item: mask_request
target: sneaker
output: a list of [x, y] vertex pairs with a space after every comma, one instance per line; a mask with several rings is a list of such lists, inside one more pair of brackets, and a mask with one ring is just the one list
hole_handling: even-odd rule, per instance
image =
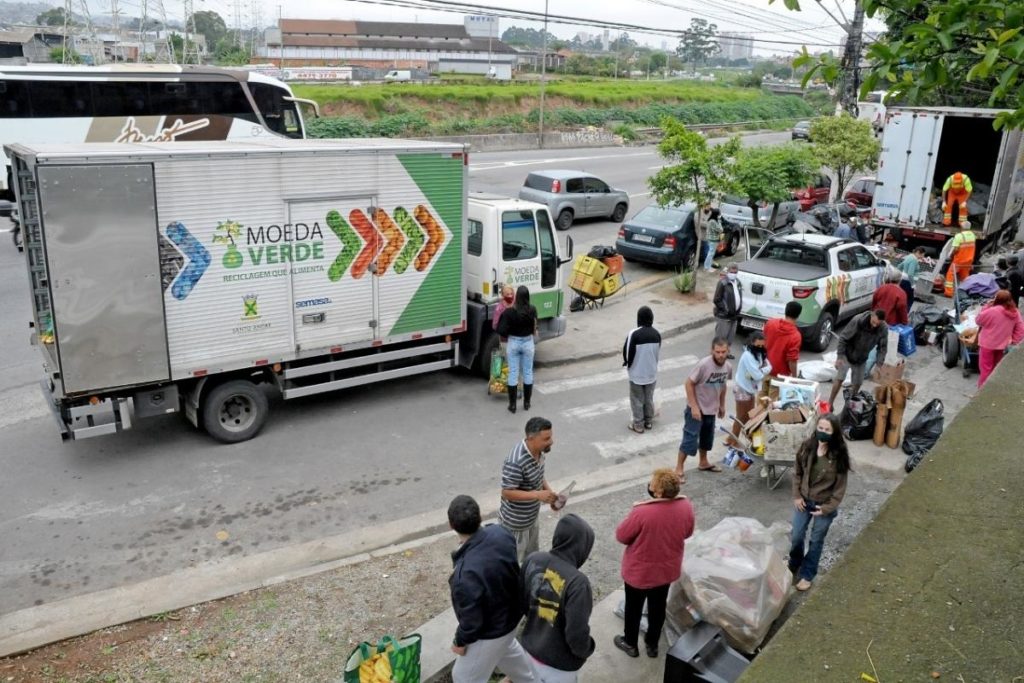
[[629, 656], [635, 658], [639, 658], [639, 652], [637, 646], [632, 646], [627, 643], [622, 635], [615, 635], [613, 642], [616, 647], [624, 652]]
[[649, 645], [645, 643], [646, 653], [649, 658], [657, 658], [659, 654], [658, 647]]
[[639, 434], [643, 434], [645, 430], [643, 426], [639, 426], [631, 422], [627, 424], [627, 428], [635, 433]]
[[653, 429], [653, 423], [649, 421], [644, 423], [644, 428], [645, 430], [649, 430]]
[[805, 579], [801, 579], [795, 586], [795, 590], [803, 592], [809, 590], [813, 584], [811, 582]]

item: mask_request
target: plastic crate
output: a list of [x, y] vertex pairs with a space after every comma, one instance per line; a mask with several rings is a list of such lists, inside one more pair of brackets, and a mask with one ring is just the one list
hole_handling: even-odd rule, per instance
[[574, 271], [570, 281], [570, 288], [577, 291], [592, 297], [601, 296], [603, 289], [603, 281], [595, 279], [589, 275], [578, 271]]
[[582, 254], [575, 262], [573, 270], [574, 275], [578, 273], [589, 276], [598, 283], [608, 275], [608, 267], [600, 260]]
[[898, 353], [905, 356], [909, 356], [916, 352], [916, 336], [913, 327], [909, 325], [893, 324], [888, 327], [899, 335], [897, 349]]
[[616, 255], [603, 258], [602, 263], [607, 267], [609, 276], [617, 274], [622, 272], [624, 267], [624, 256], [617, 254]]
[[624, 284], [624, 276], [620, 273], [610, 275], [602, 280], [602, 290], [604, 295], [607, 296], [611, 295], [618, 291]]

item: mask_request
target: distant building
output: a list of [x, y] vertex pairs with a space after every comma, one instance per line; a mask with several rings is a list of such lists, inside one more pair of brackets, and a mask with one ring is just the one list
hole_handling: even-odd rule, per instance
[[0, 63], [15, 64], [38, 63], [45, 63], [53, 61], [50, 54], [53, 49], [61, 47], [65, 41], [62, 29], [47, 27], [26, 27], [16, 27], [11, 30], [0, 31]]
[[610, 37], [610, 32], [607, 28], [603, 31], [601, 44], [604, 51], [609, 51], [611, 42]]
[[750, 59], [753, 55], [754, 40], [752, 35], [743, 33], [725, 32], [718, 33], [719, 52], [719, 56], [729, 60]]
[[[516, 63], [516, 51], [496, 37], [487, 38], [488, 23], [471, 21], [467, 18], [466, 25], [418, 23], [291, 19], [281, 19], [278, 28], [265, 31], [265, 44], [257, 49], [252, 61], [260, 63], [271, 62], [285, 67], [351, 65], [382, 69], [398, 68], [437, 71], [441, 62], [487, 62], [511, 65]], [[473, 34], [467, 29], [473, 26]]]
[[499, 17], [482, 15], [469, 15], [464, 18], [464, 26], [468, 35], [472, 38], [496, 39], [500, 37]]

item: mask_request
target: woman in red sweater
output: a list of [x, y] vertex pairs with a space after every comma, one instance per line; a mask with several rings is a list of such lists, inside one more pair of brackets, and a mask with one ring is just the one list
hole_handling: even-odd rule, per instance
[[638, 642], [640, 621], [646, 600], [648, 615], [648, 628], [645, 639], [647, 656], [658, 657], [658, 646], [664, 621], [669, 587], [681, 574], [685, 539], [692, 535], [695, 523], [694, 511], [690, 501], [679, 495], [679, 480], [673, 469], [655, 469], [648, 490], [651, 499], [635, 503], [632, 510], [616, 529], [616, 539], [625, 546], [621, 570], [625, 585], [625, 618], [624, 635], [615, 635], [614, 645], [632, 657], [639, 657]]

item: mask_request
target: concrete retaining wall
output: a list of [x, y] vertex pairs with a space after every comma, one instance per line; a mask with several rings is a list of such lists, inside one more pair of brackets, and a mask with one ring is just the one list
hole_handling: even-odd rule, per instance
[[[469, 144], [472, 152], [510, 151], [535, 149], [539, 147], [539, 136], [535, 133], [516, 134], [512, 133], [500, 133], [500, 134], [453, 136], [441, 136], [428, 138], [437, 141]], [[552, 149], [613, 146], [622, 144], [621, 139], [610, 132], [602, 129], [583, 129], [575, 131], [553, 131], [544, 133], [544, 148]]]

